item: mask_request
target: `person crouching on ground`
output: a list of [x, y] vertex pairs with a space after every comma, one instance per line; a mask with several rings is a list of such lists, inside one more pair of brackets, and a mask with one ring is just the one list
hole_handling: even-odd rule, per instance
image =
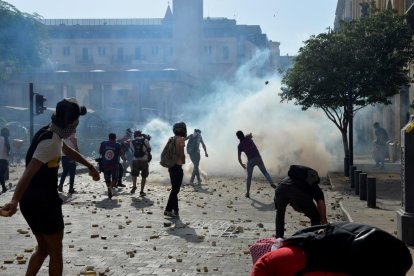
[[26, 169], [17, 184], [11, 201], [0, 210], [10, 216], [16, 213], [18, 204], [20, 204], [20, 210], [36, 238], [38, 245], [29, 262], [26, 275], [36, 275], [47, 257], [49, 257], [49, 275], [62, 275], [63, 268], [62, 245], [64, 224], [62, 210], [62, 201], [57, 191], [58, 179], [58, 172], [62, 151], [69, 157], [85, 166], [89, 169], [89, 174], [96, 181], [100, 180], [99, 173], [92, 164], [87, 161], [81, 154], [66, 145], [62, 140], [70, 136], [75, 130], [79, 122], [79, 117], [86, 114], [86, 108], [78, 105], [76, 99], [68, 98], [59, 102], [48, 126], [43, 127], [34, 135], [26, 156]]
[[276, 238], [284, 238], [284, 233], [285, 217], [286, 207], [290, 204], [294, 210], [305, 214], [310, 220], [312, 226], [327, 223], [326, 208], [323, 192], [319, 186], [320, 179], [316, 171], [308, 167], [296, 165], [292, 165], [288, 172], [288, 176], [281, 180], [281, 181], [277, 186], [275, 192], [274, 200], [276, 211]]

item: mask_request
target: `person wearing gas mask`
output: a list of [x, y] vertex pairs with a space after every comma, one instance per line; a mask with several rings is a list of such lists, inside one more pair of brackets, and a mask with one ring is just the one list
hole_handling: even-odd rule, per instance
[[56, 110], [51, 118], [51, 123], [37, 131], [26, 154], [26, 167], [24, 172], [17, 184], [11, 201], [0, 210], [3, 216], [13, 216], [16, 212], [19, 204], [20, 210], [36, 238], [37, 246], [30, 259], [27, 269], [26, 275], [36, 275], [46, 258], [49, 257], [49, 275], [62, 275], [63, 269], [62, 244], [64, 225], [62, 210], [62, 200], [59, 196], [57, 188], [59, 163], [61, 159], [62, 151], [75, 161], [89, 168], [89, 174], [96, 182], [100, 178], [99, 173], [92, 164], [85, 159], [80, 153], [63, 143], [63, 139], [67, 138], [74, 133], [79, 122], [79, 117], [86, 114], [87, 110], [84, 106], [79, 106], [75, 98], [67, 98], [57, 103]]

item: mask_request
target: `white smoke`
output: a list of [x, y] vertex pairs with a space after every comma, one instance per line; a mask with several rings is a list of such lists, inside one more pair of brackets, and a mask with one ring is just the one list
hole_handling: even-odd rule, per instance
[[[271, 77], [259, 78], [256, 73], [268, 57], [266, 52], [260, 52], [252, 60], [240, 68], [231, 82], [219, 82], [214, 84], [215, 90], [198, 101], [206, 113], [195, 120], [191, 113], [184, 113], [184, 120], [187, 124], [188, 134], [192, 133], [195, 128], [200, 129], [209, 154], [208, 158], [204, 157], [204, 152], [200, 146], [202, 159], [199, 167], [210, 175], [241, 175], [245, 173], [237, 161], [237, 146], [239, 142], [236, 136], [236, 131], [241, 130], [246, 134], [251, 132], [269, 173], [280, 176], [286, 175], [289, 164], [300, 164], [309, 166], [317, 170], [321, 175], [325, 175], [328, 170], [341, 166], [343, 157], [342, 144], [339, 131], [334, 125], [323, 113], [316, 110], [302, 111], [300, 107], [289, 103], [280, 103], [280, 80], [276, 75], [276, 71]], [[172, 135], [172, 126], [154, 119], [144, 128], [153, 133], [161, 140], [153, 141], [161, 147], [157, 150], [160, 152], [168, 137]], [[246, 163], [246, 157], [242, 153], [242, 157]]]

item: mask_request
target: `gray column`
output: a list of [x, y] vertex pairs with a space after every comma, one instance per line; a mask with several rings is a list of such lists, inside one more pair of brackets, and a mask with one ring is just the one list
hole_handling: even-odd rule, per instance
[[401, 131], [401, 174], [402, 196], [402, 208], [397, 211], [397, 237], [409, 245], [414, 245], [414, 174], [414, 120], [414, 116], [411, 116], [410, 121]]

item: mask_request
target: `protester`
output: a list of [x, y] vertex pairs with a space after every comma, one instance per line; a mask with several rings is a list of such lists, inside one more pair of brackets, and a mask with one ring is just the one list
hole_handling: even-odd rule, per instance
[[[348, 276], [382, 275], [405, 276], [412, 265], [412, 257], [407, 245], [393, 235], [379, 228], [365, 224], [350, 222], [333, 222], [328, 224], [309, 227], [299, 230], [287, 239], [276, 239], [270, 249], [265, 243], [266, 248], [260, 245], [260, 240], [250, 247], [254, 266], [251, 272], [251, 276], [297, 275], [310, 276]], [[384, 253], [384, 247], [388, 253]]]
[[0, 143], [0, 181], [2, 188], [2, 193], [5, 193], [7, 190], [5, 183], [7, 177], [8, 169], [8, 160], [10, 153], [10, 148], [9, 137], [10, 133], [8, 128], [2, 128], [1, 130]]
[[41, 128], [34, 136], [26, 156], [26, 169], [17, 184], [11, 201], [1, 209], [2, 213], [11, 216], [16, 213], [18, 204], [23, 215], [36, 238], [38, 244], [30, 259], [27, 270], [26, 275], [36, 275], [47, 257], [49, 257], [49, 275], [62, 275], [63, 268], [62, 245], [64, 224], [62, 210], [62, 201], [56, 188], [58, 183], [58, 170], [62, 151], [69, 157], [89, 168], [89, 173], [95, 181], [99, 180], [99, 173], [92, 164], [76, 151], [61, 141], [69, 137], [75, 130], [79, 122], [79, 117], [86, 114], [86, 108], [78, 105], [76, 99], [68, 98], [59, 102], [48, 126]]
[[185, 164], [185, 155], [184, 151], [185, 143], [185, 138], [187, 135], [187, 130], [185, 122], [180, 122], [173, 125], [173, 130], [176, 149], [177, 159], [176, 164], [169, 168], [170, 181], [172, 186], [166, 207], [165, 208], [164, 215], [167, 216], [177, 218], [179, 217], [178, 196], [182, 184], [183, 176], [183, 172], [182, 165]]
[[131, 168], [131, 173], [132, 177], [133, 185], [131, 192], [132, 194], [135, 193], [137, 187], [136, 186], [137, 178], [141, 173], [141, 185], [140, 196], [145, 196], [146, 194], [144, 191], [146, 180], [149, 174], [149, 157], [151, 153], [151, 148], [148, 139], [144, 136], [143, 136], [141, 130], [134, 131], [134, 138], [131, 142], [130, 146], [132, 150], [133, 154], [133, 162]]
[[[62, 154], [62, 166], [63, 170], [61, 175], [60, 182], [58, 189], [59, 192], [63, 192], [63, 185], [65, 181], [67, 175], [69, 174], [69, 194], [77, 193], [76, 192], [74, 188], [74, 184], [76, 172], [76, 162], [69, 157], [63, 153]], [[66, 145], [79, 152], [79, 149], [77, 143], [77, 139], [74, 132], [73, 134], [72, 134], [72, 135], [67, 138], [66, 137], [63, 141]]]
[[111, 199], [113, 195], [112, 189], [116, 187], [118, 181], [119, 173], [119, 167], [120, 157], [122, 154], [121, 144], [116, 141], [116, 133], [109, 133], [108, 138], [110, 140], [101, 142], [99, 150], [102, 160], [102, 167], [104, 175], [105, 182], [107, 187], [108, 194], [108, 198]]
[[374, 130], [376, 139], [375, 138], [374, 145], [374, 152], [373, 152], [375, 163], [376, 161], [376, 167], [384, 168], [384, 161], [385, 159], [388, 155], [388, 141], [389, 139], [387, 131], [383, 128], [382, 128], [378, 122], [375, 122], [373, 126], [374, 126]]
[[[320, 179], [316, 171], [308, 167], [296, 165], [292, 165], [289, 169], [288, 174], [277, 186], [275, 192], [274, 200], [276, 211], [276, 238], [283, 238], [284, 234], [285, 215], [286, 207], [290, 204], [293, 209], [304, 214], [310, 219], [311, 225], [325, 224], [327, 223], [326, 208], [323, 191], [320, 189], [319, 185]], [[317, 202], [315, 206], [314, 200]]]
[[[123, 166], [121, 162], [118, 163], [119, 174], [117, 183], [116, 187], [119, 188], [123, 188], [127, 186], [124, 184], [123, 183], [124, 170]], [[124, 156], [125, 155], [121, 155], [121, 160]]]
[[[238, 160], [240, 164], [243, 168], [247, 170], [246, 188], [246, 192], [245, 197], [250, 198], [250, 190], [253, 171], [254, 167], [258, 166], [262, 173], [273, 188], [276, 188], [270, 175], [267, 171], [265, 167], [264, 163], [258, 150], [253, 140], [252, 139], [253, 137], [251, 133], [245, 136], [243, 132], [239, 130], [235, 133], [240, 142], [238, 146]], [[242, 162], [241, 155], [242, 151], [246, 154], [248, 161], [247, 166]]]
[[122, 154], [121, 156], [123, 168], [123, 175], [124, 177], [126, 173], [128, 168], [132, 165], [133, 156], [132, 151], [130, 147], [130, 142], [133, 138], [133, 133], [131, 129], [127, 127], [125, 134], [119, 141], [120, 145], [121, 143]]
[[185, 138], [188, 140], [187, 145], [187, 153], [188, 153], [193, 164], [193, 169], [192, 174], [190, 180], [190, 184], [194, 184], [194, 180], [196, 176], [197, 178], [198, 183], [200, 186], [202, 181], [201, 179], [199, 169], [200, 158], [201, 160], [199, 145], [200, 147], [200, 143], [204, 149], [205, 157], [208, 157], [207, 151], [203, 139], [201, 135], [201, 130], [197, 129], [195, 129], [193, 134], [191, 134]]

